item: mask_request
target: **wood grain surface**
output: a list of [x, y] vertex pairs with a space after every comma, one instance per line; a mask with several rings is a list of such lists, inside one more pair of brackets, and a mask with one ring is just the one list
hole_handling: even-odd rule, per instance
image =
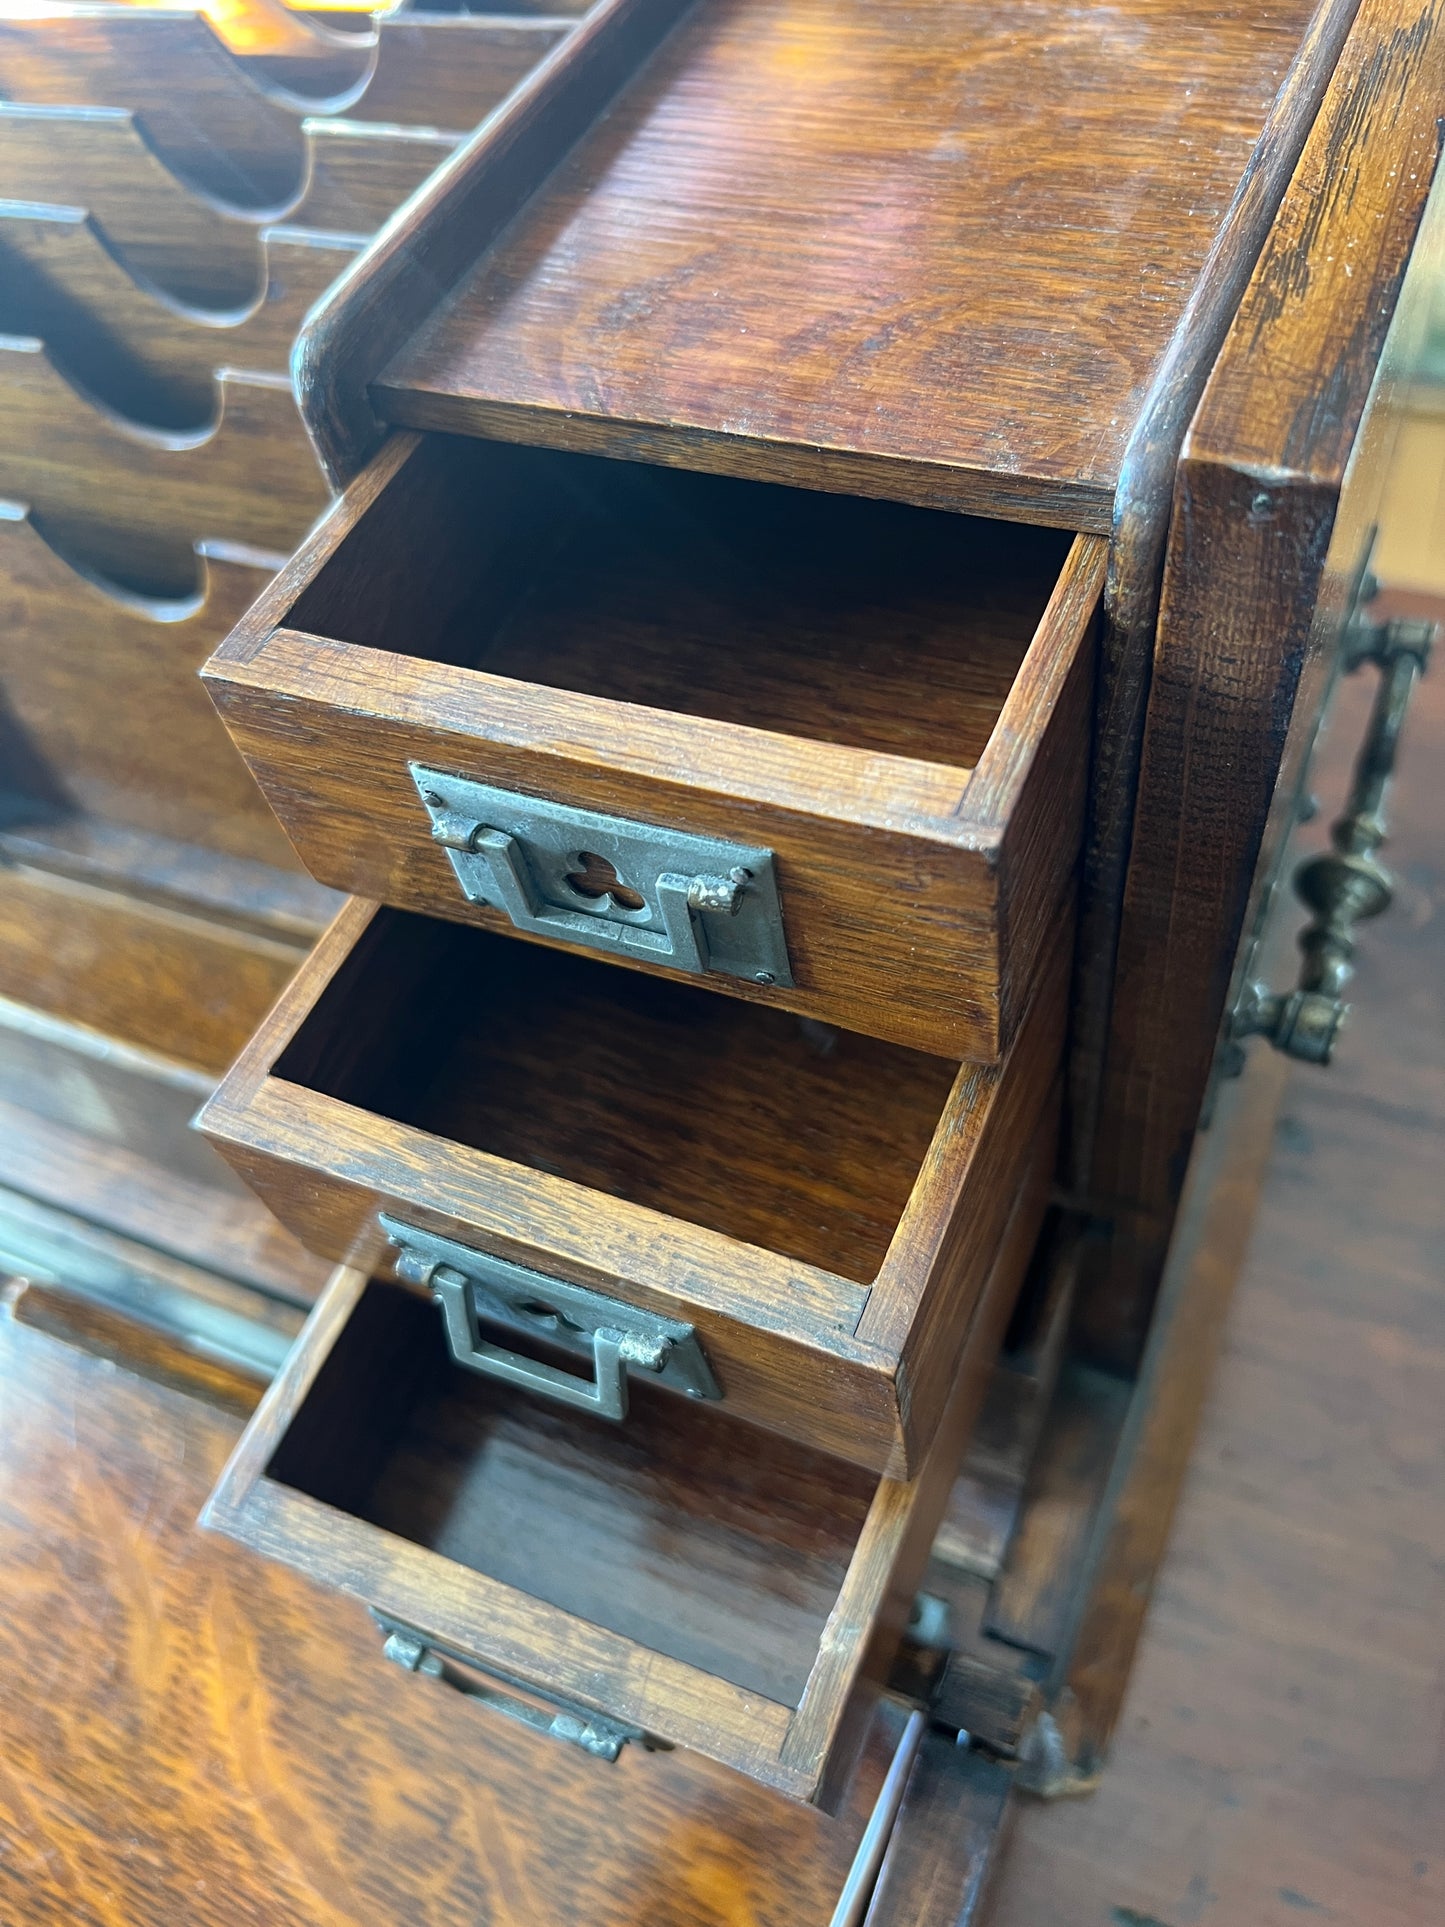
[[246, 860], [294, 869], [297, 859], [214, 716], [195, 674], [217, 635], [238, 618], [269, 580], [279, 557], [218, 544], [195, 558], [202, 584], [193, 602], [148, 603], [109, 592], [70, 566], [46, 541], [29, 517], [0, 509], [0, 751], [10, 820], [73, 810], [184, 842], [198, 842]]
[[717, 972], [715, 988], [937, 1052], [993, 1061], [1017, 1028], [1057, 940], [1083, 826], [1088, 687], [1104, 545], [919, 511], [536, 451], [402, 439], [380, 457], [205, 671], [222, 715], [313, 874], [338, 888], [512, 932], [503, 912], [467, 902], [430, 829], [407, 766], [411, 760], [607, 815], [769, 847], [774, 852], [793, 986], [772, 988]]
[[703, 0], [597, 129], [555, 171], [519, 223], [480, 260], [373, 387], [388, 419], [744, 472], [1089, 528], [1107, 529], [1120, 460], [1142, 396], [1199, 274], [1312, 9], [1291, 3], [1197, 15], [1155, 0], [1101, 13], [1035, 3], [983, 10], [951, 0], [908, 6], [852, 0]]
[[[1110, 1277], [1088, 1292], [1083, 1312], [1100, 1355], [1124, 1363], [1137, 1356], [1244, 932], [1271, 876], [1329, 679], [1347, 603], [1364, 562], [1384, 480], [1392, 427], [1387, 376], [1343, 501], [1340, 494], [1418, 231], [1438, 152], [1438, 105], [1445, 82], [1445, 38], [1439, 6], [1398, 7], [1363, 5], [1328, 97], [1190, 431], [1178, 473], [1128, 878], [1093, 1186], [1105, 1209], [1128, 1221]], [[1408, 333], [1417, 297], [1406, 291], [1399, 324]]]
[[79, 208], [0, 202], [0, 329], [7, 333], [40, 337], [71, 381], [118, 412], [158, 427], [196, 427], [213, 422], [219, 400], [214, 377], [220, 366], [286, 376], [295, 335], [306, 313], [353, 257], [361, 240], [284, 227], [262, 229], [252, 240], [261, 260], [263, 288], [258, 301], [229, 310], [181, 303], [117, 258], [101, 225]]
[[[929, 1440], [990, 1260], [1036, 1149], [1046, 1161], [1063, 994], [1061, 967], [1046, 984], [1013, 1052], [998, 1069], [958, 1065], [724, 1000], [700, 988], [662, 990], [608, 964], [558, 952], [545, 963], [514, 941], [356, 902], [343, 911], [208, 1105], [199, 1127], [295, 1233], [322, 1255], [375, 1267], [388, 1254], [377, 1207], [543, 1272], [695, 1324], [734, 1410], [876, 1470], [914, 1471]], [[436, 988], [453, 980], [473, 985], [476, 1021], [458, 1026]]]
[[[1445, 1908], [1440, 1751], [1442, 1582], [1440, 1413], [1445, 1340], [1440, 1274], [1445, 1212], [1438, 1176], [1445, 1139], [1445, 813], [1434, 774], [1445, 751], [1445, 680], [1434, 674], [1418, 688], [1395, 801], [1391, 864], [1400, 883], [1398, 912], [1376, 925], [1360, 957], [1355, 1016], [1328, 1071], [1299, 1067], [1289, 1078], [1254, 1234], [1122, 1715], [1098, 1789], [1089, 1800], [1021, 1805], [989, 1919], [992, 1927], [1031, 1927], [1051, 1919], [1079, 1927], [1292, 1927], [1307, 1921], [1431, 1927]], [[1215, 1302], [1243, 1235], [1260, 1169], [1247, 1142], [1195, 1264]], [[1119, 1606], [1159, 1552], [1160, 1493], [1137, 1489], [1122, 1525], [1135, 1550], [1113, 1568]], [[1343, 775], [1353, 754], [1368, 693], [1353, 690], [1323, 752], [1330, 774]], [[1128, 1667], [1128, 1652], [1092, 1642], [1095, 1675]], [[1204, 1332], [1180, 1332], [1176, 1363], [1193, 1372]], [[1277, 1058], [1254, 1067], [1267, 1077], [1285, 1069]]]
[[147, 429], [108, 412], [73, 387], [35, 338], [0, 336], [0, 495], [28, 506], [41, 530], [72, 559], [140, 596], [186, 598], [198, 589], [195, 543], [211, 539], [289, 552], [330, 500], [286, 377], [224, 371], [217, 377], [218, 405], [214, 427], [183, 433]]
[[[608, 1927], [827, 1926], [900, 1723], [883, 1707], [844, 1815], [833, 1821], [688, 1754], [629, 1751], [611, 1768], [383, 1663], [376, 1634], [360, 1609], [194, 1526], [195, 1515], [238, 1430], [235, 1418], [7, 1320], [1, 1324], [0, 1637], [7, 1650], [0, 1685], [7, 1748], [0, 1766], [0, 1906], [21, 1927], [238, 1927], [376, 1927], [404, 1919], [423, 1927]], [[550, 1815], [547, 1852], [535, 1850], [537, 1811]]]

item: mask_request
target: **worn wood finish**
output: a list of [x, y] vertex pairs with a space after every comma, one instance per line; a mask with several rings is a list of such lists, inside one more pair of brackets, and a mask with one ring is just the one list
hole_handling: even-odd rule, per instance
[[143, 831], [207, 845], [239, 858], [290, 868], [297, 864], [290, 847], [217, 725], [195, 674], [216, 636], [238, 617], [269, 580], [280, 558], [255, 551], [206, 544], [199, 553], [200, 593], [190, 602], [151, 603], [109, 592], [74, 569], [53, 550], [28, 516], [0, 504], [0, 753], [6, 817], [12, 820], [76, 810]]
[[183, 183], [233, 206], [278, 210], [294, 199], [306, 175], [301, 113], [347, 108], [365, 81], [324, 102], [256, 85], [199, 13], [82, 5], [0, 21], [0, 98], [43, 105], [107, 107], [134, 113], [150, 149]]
[[[1063, 988], [1056, 970], [1013, 1053], [998, 1070], [956, 1065], [843, 1032], [822, 1038], [794, 1019], [691, 988], [663, 986], [568, 953], [539, 954], [504, 938], [356, 903], [343, 912], [205, 1111], [200, 1127], [292, 1230], [324, 1255], [375, 1264], [388, 1249], [374, 1219], [377, 1206], [536, 1268], [695, 1323], [734, 1410], [867, 1466], [912, 1469], [942, 1410], [937, 1368], [951, 1365], [1036, 1138], [1048, 1132]], [[939, 1353], [914, 1365], [908, 1335], [919, 1320]], [[466, 1019], [436, 989], [449, 980], [470, 985]]]
[[[416, 1295], [339, 1270], [217, 1486], [205, 1522], [337, 1585], [523, 1683], [580, 1702], [731, 1765], [793, 1797], [833, 1805], [843, 1794], [874, 1694], [898, 1640], [1022, 1276], [1015, 1245], [1006, 1244], [979, 1297], [970, 1354], [916, 1478], [900, 1484], [755, 1431], [718, 1405], [693, 1403], [639, 1383], [622, 1427], [555, 1409], [452, 1366], [437, 1314]], [[568, 1520], [565, 1541], [535, 1528], [552, 1514]]]
[[0, 201], [0, 331], [39, 337], [70, 381], [117, 412], [159, 427], [194, 428], [214, 422], [218, 401], [214, 374], [222, 366], [287, 377], [294, 338], [305, 315], [360, 248], [361, 240], [285, 227], [263, 229], [254, 239], [262, 262], [263, 290], [257, 302], [230, 311], [184, 304], [124, 265], [94, 218], [77, 208]]
[[[584, 1896], [589, 1927], [708, 1927], [733, 1915], [756, 1927], [826, 1927], [901, 1728], [897, 1710], [883, 1705], [844, 1811], [835, 1821], [688, 1753], [628, 1750], [612, 1768], [384, 1663], [366, 1616], [308, 1581], [193, 1527], [196, 1513], [237, 1432], [233, 1417], [5, 1318], [0, 1324], [3, 1442], [0, 1458], [0, 1714], [7, 1734], [0, 1811], [6, 1916], [26, 1927], [125, 1927], [183, 1919], [197, 1927], [232, 1927], [245, 1916], [287, 1927], [350, 1927], [405, 1918], [420, 1927], [567, 1927]], [[535, 1850], [536, 1812], [551, 1815], [550, 1852]], [[397, 1800], [401, 1778], [427, 1796]]]
[[979, 1927], [991, 1877], [1005, 1842], [1012, 1783], [1011, 1769], [987, 1755], [955, 1744], [951, 1734], [935, 1731], [928, 1735], [916, 1761], [867, 1916], [867, 1927]]
[[298, 342], [298, 376], [312, 434], [331, 478], [340, 485], [354, 478], [386, 433], [372, 409], [367, 386], [469, 264], [504, 228], [562, 156], [684, 12], [691, 0], [597, 0], [577, 29], [556, 46], [502, 107], [481, 126], [419, 195], [404, 229], [384, 234], [338, 285]]
[[330, 501], [286, 377], [222, 371], [216, 380], [219, 400], [215, 427], [185, 433], [145, 429], [97, 406], [69, 384], [38, 339], [0, 336], [0, 495], [29, 507], [37, 525], [68, 557], [142, 597], [184, 599], [199, 587], [195, 544], [208, 539], [249, 544], [274, 553], [290, 550]]
[[762, 844], [773, 849], [794, 986], [774, 989], [717, 972], [708, 986], [918, 1047], [989, 1061], [1010, 1043], [1058, 934], [1082, 828], [1092, 623], [1105, 557], [1097, 540], [993, 527], [903, 508], [476, 443], [426, 441], [389, 448], [205, 670], [223, 717], [313, 875], [337, 887], [511, 932], [503, 913], [465, 902], [406, 768], [413, 758], [510, 789], [656, 825]]
[[375, 62], [365, 90], [348, 113], [351, 118], [372, 122], [467, 132], [490, 113], [575, 24], [572, 19], [520, 16], [514, 19], [463, 14], [430, 16], [425, 13], [401, 13], [378, 20]]
[[341, 221], [344, 232], [325, 234], [324, 246], [352, 248], [390, 215], [456, 146], [456, 136], [310, 117], [301, 124], [304, 174], [296, 192], [276, 208], [241, 210], [187, 187], [151, 149], [134, 115], [113, 107], [49, 107], [0, 101], [0, 182], [9, 198], [85, 209], [122, 267], [186, 305], [215, 311], [222, 326], [240, 320], [267, 297], [271, 236], [278, 227], [320, 231]]
[[1080, 1192], [1088, 1183], [1098, 1128], [1123, 895], [1176, 465], [1184, 436], [1293, 172], [1357, 8], [1358, 0], [1330, 0], [1316, 9], [1267, 117], [1264, 128], [1175, 333], [1157, 368], [1124, 452], [1115, 500], [1095, 719], [1089, 823], [1082, 885], [1078, 981], [1071, 1024], [1070, 1126], [1064, 1160], [1065, 1181]]
[[372, 387], [378, 409], [392, 421], [578, 447], [1098, 530], [1107, 530], [1122, 457], [1143, 397], [1206, 261], [1313, 9], [1293, 3], [1198, 16], [1156, 0], [1106, 13], [1035, 4], [981, 10], [960, 0], [882, 6], [866, 0], [704, 0], [596, 129], [550, 176], [522, 221], [484, 253]]
[[175, 1059], [0, 999], [0, 1185], [207, 1271], [220, 1271], [292, 1300], [308, 1304], [320, 1288], [326, 1270], [262, 1211], [190, 1129], [190, 1121], [215, 1079]]
[[[1126, 897], [1094, 1187], [1103, 1209], [1120, 1214], [1123, 1231], [1110, 1270], [1090, 1291], [1084, 1314], [1099, 1355], [1127, 1363], [1139, 1354], [1228, 993], [1238, 940], [1269, 881], [1328, 679], [1341, 619], [1360, 567], [1383, 481], [1388, 409], [1360, 441], [1351, 501], [1337, 518], [1345, 470], [1357, 440], [1436, 162], [1438, 102], [1445, 84], [1445, 41], [1436, 7], [1365, 6], [1192, 427], [1179, 468]], [[1407, 299], [1400, 325], [1413, 325]]]
[[0, 995], [220, 1075], [283, 989], [306, 954], [303, 945], [231, 929], [192, 915], [34, 869], [0, 866]]
[[[1400, 911], [1376, 924], [1361, 954], [1354, 1018], [1327, 1073], [1300, 1066], [1285, 1084], [1283, 1116], [1269, 1151], [1270, 1096], [1245, 1088], [1211, 1186], [1191, 1171], [1188, 1249], [1160, 1304], [1174, 1331], [1157, 1362], [1162, 1399], [1140, 1437], [1139, 1476], [1131, 1481], [1101, 1596], [1117, 1609], [1080, 1651], [1088, 1703], [1113, 1726], [1125, 1673], [1130, 1682], [1098, 1789], [1089, 1800], [1022, 1804], [997, 1887], [992, 1927], [1135, 1918], [1276, 1927], [1317, 1920], [1425, 1927], [1445, 1913], [1445, 1868], [1434, 1849], [1445, 1830], [1445, 1786], [1439, 1774], [1440, 1629], [1445, 1608], [1438, 1415], [1445, 1397], [1445, 1303], [1439, 1287], [1445, 1199], [1439, 1180], [1445, 1137], [1445, 801], [1435, 775], [1445, 750], [1445, 680], [1432, 673], [1417, 690], [1391, 814]], [[1194, 1401], [1262, 1175], [1265, 1187], [1192, 1453], [1188, 1427], [1163, 1416], [1171, 1391]], [[1369, 692], [1347, 687], [1349, 714], [1331, 719], [1322, 757], [1330, 786], [1348, 772]], [[1160, 1542], [1185, 1454], [1184, 1494], [1161, 1565]], [[1136, 1660], [1128, 1644], [1150, 1586], [1153, 1596]], [[1265, 1057], [1248, 1074], [1274, 1081], [1284, 1066]], [[1326, 826], [1317, 820], [1302, 835], [1319, 848]]]

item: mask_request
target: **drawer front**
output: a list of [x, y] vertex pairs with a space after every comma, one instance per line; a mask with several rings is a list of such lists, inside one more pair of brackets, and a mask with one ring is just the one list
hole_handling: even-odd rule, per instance
[[[501, 1276], [537, 1277], [536, 1300], [572, 1316], [549, 1286], [605, 1301], [591, 1324], [580, 1314], [584, 1372], [596, 1354], [591, 1335], [637, 1313], [693, 1331], [727, 1411], [875, 1470], [915, 1471], [938, 1423], [994, 1249], [1025, 1178], [1035, 1224], [1051, 1174], [1067, 956], [1066, 930], [1034, 1007], [1002, 1066], [963, 1066], [774, 1011], [755, 1010], [697, 987], [663, 986], [579, 956], [551, 953], [407, 912], [348, 905], [201, 1115], [200, 1128], [289, 1228], [318, 1254], [373, 1270], [436, 1237], [466, 1248]], [[410, 1274], [420, 1286], [431, 1278], [413, 1251]]]
[[202, 1522], [365, 1602], [383, 1623], [389, 1657], [446, 1677], [457, 1662], [480, 1670], [479, 1697], [610, 1759], [624, 1743], [653, 1740], [697, 1750], [792, 1797], [832, 1807], [842, 1794], [921, 1574], [1033, 1244], [1031, 1226], [1016, 1212], [978, 1299], [976, 1339], [917, 1478], [889, 1480], [746, 1426], [721, 1407], [639, 1385], [626, 1425], [553, 1405], [461, 1369], [449, 1359], [437, 1313], [398, 1285], [339, 1270], [224, 1471]]
[[918, 510], [494, 444], [446, 444], [397, 439], [206, 668], [213, 699], [300, 855], [317, 879], [380, 901], [595, 953], [941, 1054], [996, 1062], [1031, 1001], [1072, 882], [1082, 829], [1094, 618], [1104, 570], [1104, 543]]

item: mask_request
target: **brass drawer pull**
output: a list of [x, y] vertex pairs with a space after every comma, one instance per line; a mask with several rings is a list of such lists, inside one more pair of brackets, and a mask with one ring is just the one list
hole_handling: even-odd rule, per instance
[[1264, 1035], [1274, 1047], [1304, 1061], [1327, 1065], [1349, 1009], [1342, 995], [1353, 972], [1356, 924], [1382, 913], [1393, 901], [1393, 880], [1374, 855], [1388, 835], [1383, 806], [1394, 771], [1403, 723], [1416, 680], [1427, 666], [1436, 626], [1429, 621], [1398, 619], [1376, 624], [1355, 621], [1346, 629], [1342, 665], [1347, 674], [1369, 661], [1380, 670], [1380, 681], [1366, 736], [1355, 765], [1349, 808], [1331, 828], [1332, 849], [1302, 863], [1293, 876], [1294, 893], [1313, 914], [1298, 943], [1304, 956], [1297, 988], [1277, 994], [1258, 982], [1248, 985], [1232, 1015], [1230, 1041]]
[[[382, 1216], [379, 1225], [401, 1253], [395, 1268], [401, 1279], [430, 1290], [441, 1308], [452, 1356], [463, 1367], [565, 1405], [620, 1422], [627, 1415], [629, 1367], [653, 1374], [660, 1381], [694, 1398], [717, 1399], [722, 1395], [692, 1326], [640, 1309]], [[482, 1318], [592, 1358], [593, 1376], [590, 1380], [496, 1344], [481, 1335]]]

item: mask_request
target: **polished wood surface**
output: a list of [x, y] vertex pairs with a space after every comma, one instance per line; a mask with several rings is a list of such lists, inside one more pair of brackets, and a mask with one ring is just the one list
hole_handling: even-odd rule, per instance
[[276, 553], [289, 552], [330, 501], [286, 377], [221, 371], [215, 426], [183, 434], [146, 429], [102, 409], [71, 385], [37, 339], [0, 336], [0, 495], [29, 506], [38, 524], [67, 556], [141, 596], [183, 598], [196, 591], [195, 543], [209, 538], [249, 544]]
[[[856, 1037], [827, 1039], [804, 1024], [693, 988], [669, 995], [606, 963], [558, 953], [546, 966], [517, 942], [354, 902], [337, 919], [207, 1106], [199, 1128], [297, 1236], [324, 1256], [376, 1266], [388, 1256], [377, 1207], [533, 1268], [694, 1324], [736, 1411], [873, 1469], [914, 1470], [939, 1418], [962, 1336], [1036, 1144], [1052, 1135], [1063, 987], [1058, 970], [1001, 1067], [955, 1066]], [[850, 1192], [866, 1205], [848, 1221], [872, 1248], [848, 1257], [851, 1278], [816, 1262], [843, 1255], [828, 1222]], [[436, 993], [458, 971], [475, 1015], [448, 1030], [449, 1002]], [[937, 1355], [915, 1369], [914, 1340]], [[448, 1077], [469, 1056], [473, 1076]], [[673, 1189], [671, 1168], [691, 1178]]]
[[1092, 624], [1104, 566], [1103, 543], [712, 477], [679, 475], [539, 451], [400, 437], [366, 473], [207, 667], [207, 685], [313, 875], [370, 897], [512, 932], [502, 912], [465, 901], [406, 770], [410, 760], [644, 824], [765, 845], [774, 851], [793, 986], [772, 988], [716, 972], [708, 987], [946, 1054], [992, 1061], [1016, 1030], [1066, 916], [1083, 817]]
[[[1400, 882], [1397, 911], [1375, 924], [1361, 953], [1354, 1014], [1331, 1067], [1292, 1072], [1243, 1275], [1108, 1763], [1089, 1800], [1021, 1805], [995, 1895], [990, 1927], [1074, 1926], [1295, 1927], [1308, 1920], [1432, 1927], [1445, 1909], [1440, 1728], [1441, 1559], [1439, 1414], [1445, 1389], [1445, 1306], [1439, 1284], [1445, 1217], [1439, 1174], [1445, 1141], [1445, 839], [1445, 812], [1434, 774], [1445, 751], [1445, 678], [1434, 672], [1418, 687], [1392, 813], [1391, 866]], [[1248, 1220], [1247, 1145], [1195, 1266], [1217, 1288]], [[1122, 1600], [1156, 1554], [1162, 1513], [1139, 1488], [1130, 1525], [1137, 1558], [1115, 1568]], [[1351, 760], [1370, 692], [1350, 687], [1324, 753], [1333, 776]], [[1177, 1339], [1185, 1377], [1205, 1332]], [[1096, 1667], [1128, 1665], [1095, 1644]]]
[[[1179, 472], [1137, 802], [1100, 1127], [1090, 1184], [1121, 1224], [1110, 1276], [1086, 1296], [1084, 1313], [1099, 1355], [1127, 1365], [1138, 1355], [1230, 986], [1236, 946], [1268, 884], [1333, 665], [1340, 628], [1378, 512], [1393, 426], [1386, 383], [1362, 437], [1361, 426], [1435, 167], [1438, 103], [1445, 85], [1445, 28], [1438, 5], [1410, 7], [1406, 31], [1397, 8], [1374, 1], [1361, 10], [1334, 83], [1188, 436]], [[1417, 298], [1406, 290], [1398, 325], [1408, 334]], [[1422, 293], [1435, 246], [1420, 251]], [[1350, 491], [1340, 493], [1355, 450]]]
[[516, 227], [491, 248], [375, 384], [378, 406], [390, 420], [619, 452], [1090, 528], [1107, 528], [1121, 459], [1142, 396], [1201, 272], [1312, 10], [1290, 3], [1197, 15], [1156, 1], [1102, 13], [1036, 5], [982, 11], [954, 0], [880, 6], [863, 0], [702, 0], [591, 136], [559, 166]]
[[[843, 1816], [833, 1821], [690, 1754], [629, 1750], [611, 1768], [382, 1662], [376, 1633], [360, 1609], [194, 1525], [195, 1515], [238, 1430], [236, 1418], [5, 1318], [1, 1323], [0, 1636], [6, 1647], [0, 1693], [7, 1748], [0, 1769], [0, 1889], [7, 1918], [35, 1927], [227, 1927], [246, 1917], [277, 1927], [376, 1927], [405, 1918], [421, 1927], [559, 1927], [585, 1919], [590, 1927], [827, 1926], [900, 1724], [884, 1707]], [[535, 1850], [537, 1808], [551, 1815], [550, 1850]]]
[[263, 229], [253, 242], [261, 257], [263, 286], [258, 300], [231, 310], [180, 303], [117, 258], [102, 227], [82, 209], [0, 201], [0, 331], [41, 337], [70, 380], [118, 412], [160, 427], [195, 428], [213, 421], [218, 403], [215, 375], [221, 365], [284, 377], [297, 330], [306, 313], [354, 257], [361, 240], [282, 227]]
[[215, 544], [192, 559], [201, 579], [194, 601], [150, 602], [123, 597], [81, 574], [51, 548], [30, 517], [0, 507], [0, 685], [0, 751], [11, 819], [74, 810], [184, 842], [199, 842], [246, 860], [295, 869], [292, 849], [220, 731], [195, 675], [219, 631], [236, 619], [269, 581], [279, 557]]

